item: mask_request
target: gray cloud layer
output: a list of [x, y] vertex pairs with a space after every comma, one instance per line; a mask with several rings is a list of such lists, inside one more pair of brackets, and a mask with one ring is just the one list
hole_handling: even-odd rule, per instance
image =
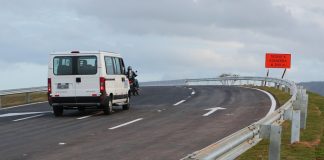
[[[293, 54], [293, 67], [288, 73], [288, 78], [298, 81], [324, 80], [322, 73], [324, 56], [321, 45], [324, 34], [324, 23], [320, 20], [324, 18], [322, 2], [314, 0], [308, 3], [300, 0], [283, 1], [275, 0], [248, 0], [244, 1], [236, 0], [168, 0], [160, 1], [144, 0], [140, 1], [130, 0], [116, 1], [98, 0], [94, 1], [86, 0], [81, 1], [73, 0], [44, 1], [38, 0], [26, 1], [10, 0], [1, 0], [0, 13], [0, 45], [1, 51], [0, 64], [7, 66], [13, 63], [31, 64], [32, 68], [36, 65], [46, 66], [48, 53], [53, 51], [76, 50], [107, 50], [119, 52], [124, 56], [128, 64], [132, 65], [139, 70], [142, 80], [153, 80], [198, 77], [211, 77], [226, 72], [237, 73], [243, 75], [264, 75], [264, 53], [269, 52], [289, 52]], [[42, 82], [47, 77], [41, 77], [30, 85], [35, 85]], [[279, 77], [282, 70], [273, 70], [271, 75]], [[0, 74], [8, 74], [5, 70], [0, 69]]]

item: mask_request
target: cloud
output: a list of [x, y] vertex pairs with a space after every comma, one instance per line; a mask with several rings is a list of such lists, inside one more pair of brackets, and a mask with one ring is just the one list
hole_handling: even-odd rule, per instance
[[[131, 65], [139, 71], [141, 81], [168, 79], [209, 77], [216, 76], [222, 73], [234, 73], [245, 75], [263, 76], [265, 72], [264, 65], [264, 53], [269, 52], [289, 52], [293, 54], [293, 68], [287, 73], [287, 78], [298, 81], [324, 80], [323, 72], [324, 56], [321, 43], [324, 36], [323, 9], [323, 2], [316, 0], [309, 1], [297, 0], [282, 1], [278, 0], [248, 0], [244, 1], [234, 0], [174, 0], [156, 1], [144, 0], [140, 1], [130, 0], [119, 1], [105, 0], [89, 1], [65, 0], [51, 1], [34, 0], [23, 2], [16, 0], [3, 0], [0, 9], [0, 61], [8, 66], [20, 65], [20, 69], [12, 69], [11, 74], [19, 74], [23, 69], [22, 64], [28, 66], [40, 75], [44, 75], [47, 70], [32, 68], [37, 66], [42, 67], [47, 65], [49, 53], [55, 51], [78, 50], [106, 50], [121, 53], [124, 57], [127, 65]], [[281, 76], [283, 70], [271, 70], [271, 75], [277, 77]], [[8, 70], [0, 68], [1, 76], [9, 74]], [[13, 82], [5, 81], [9, 85], [13, 85]], [[43, 82], [40, 77], [37, 82]]]

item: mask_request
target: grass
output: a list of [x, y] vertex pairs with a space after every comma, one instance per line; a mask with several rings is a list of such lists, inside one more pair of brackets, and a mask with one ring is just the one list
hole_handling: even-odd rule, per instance
[[[15, 94], [11, 95], [1, 96], [1, 105], [4, 109], [4, 107], [8, 107], [18, 105], [25, 104], [27, 103], [26, 94]], [[30, 93], [29, 96], [30, 97], [29, 100], [30, 100], [29, 103], [31, 103], [45, 101], [47, 100], [47, 93], [41, 92], [37, 92], [33, 93]]]
[[[290, 144], [291, 128], [291, 122], [287, 121], [283, 123], [282, 141], [281, 150], [281, 160], [324, 160], [324, 105], [324, 97], [314, 93], [309, 93], [309, 102], [307, 120], [307, 125], [305, 130], [301, 130], [300, 143]], [[263, 140], [257, 145], [236, 159], [243, 160], [268, 160], [268, 148], [269, 144], [268, 140]], [[289, 94], [283, 92], [273, 88], [263, 87], [261, 89], [271, 92], [278, 100], [281, 105], [285, 103], [289, 98]]]

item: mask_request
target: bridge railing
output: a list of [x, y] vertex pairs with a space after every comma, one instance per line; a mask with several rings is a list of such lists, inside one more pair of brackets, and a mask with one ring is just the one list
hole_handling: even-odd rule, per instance
[[285, 120], [292, 120], [291, 137], [291, 143], [299, 142], [300, 132], [301, 128], [306, 128], [306, 124], [308, 100], [308, 95], [305, 88], [304, 90], [301, 86], [298, 86], [292, 81], [274, 78], [256, 77], [224, 77], [222, 78], [189, 79], [184, 82], [188, 85], [257, 85], [262, 86], [269, 85], [290, 93], [291, 97], [284, 105], [280, 106], [277, 110], [258, 121], [243, 129], [205, 148], [195, 152], [182, 159], [185, 160], [201, 160], [222, 159], [227, 160], [236, 158], [254, 146], [263, 139], [269, 139], [269, 159], [273, 160], [280, 159], [280, 152], [282, 124]]
[[46, 86], [42, 86], [42, 87], [23, 88], [19, 89], [5, 90], [0, 91], [0, 108], [4, 107], [3, 106], [3, 104], [2, 99], [6, 96], [8, 96], [18, 94], [23, 94], [25, 97], [25, 102], [23, 103], [30, 103], [31, 101], [31, 94], [37, 92], [47, 92], [47, 88]]

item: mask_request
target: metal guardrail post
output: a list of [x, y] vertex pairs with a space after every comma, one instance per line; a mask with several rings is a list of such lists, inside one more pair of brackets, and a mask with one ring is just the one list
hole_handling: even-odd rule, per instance
[[308, 94], [307, 94], [305, 89], [302, 90], [302, 95], [301, 110], [300, 125], [300, 126], [302, 129], [306, 129], [307, 116], [308, 102]]
[[274, 88], [278, 89], [279, 88], [277, 83], [274, 83]]
[[281, 136], [282, 128], [281, 126], [271, 125], [270, 138], [269, 155], [269, 160], [279, 160], [280, 158], [281, 142]]
[[27, 92], [25, 94], [25, 102], [26, 104], [30, 103], [30, 94], [31, 93]]
[[289, 91], [289, 90], [288, 86], [285, 86], [285, 92], [288, 93]]
[[302, 98], [303, 98], [302, 94], [302, 90], [299, 86], [298, 88], [297, 93], [297, 98], [293, 104], [292, 111], [292, 117], [291, 139], [291, 144], [295, 143], [300, 141], [300, 136], [301, 118], [301, 109], [303, 108], [302, 105]]
[[2, 96], [0, 96], [0, 110], [2, 107]]
[[[288, 109], [284, 111], [283, 119], [286, 120], [291, 120], [292, 124], [291, 125], [291, 144], [296, 143], [294, 142], [299, 142], [300, 138], [300, 115], [301, 111], [299, 110], [295, 110], [292, 108], [288, 108]], [[294, 106], [298, 105], [297, 101], [295, 101], [294, 104]]]
[[293, 110], [292, 113], [292, 124], [291, 128], [292, 126], [291, 131], [291, 144], [296, 143], [294, 142], [299, 142], [300, 140], [300, 110]]
[[260, 138], [265, 139], [269, 139], [270, 143], [269, 148], [269, 160], [280, 160], [281, 141], [281, 139], [282, 127], [277, 125], [260, 125]]
[[292, 96], [294, 93], [294, 91], [290, 89], [290, 95]]

